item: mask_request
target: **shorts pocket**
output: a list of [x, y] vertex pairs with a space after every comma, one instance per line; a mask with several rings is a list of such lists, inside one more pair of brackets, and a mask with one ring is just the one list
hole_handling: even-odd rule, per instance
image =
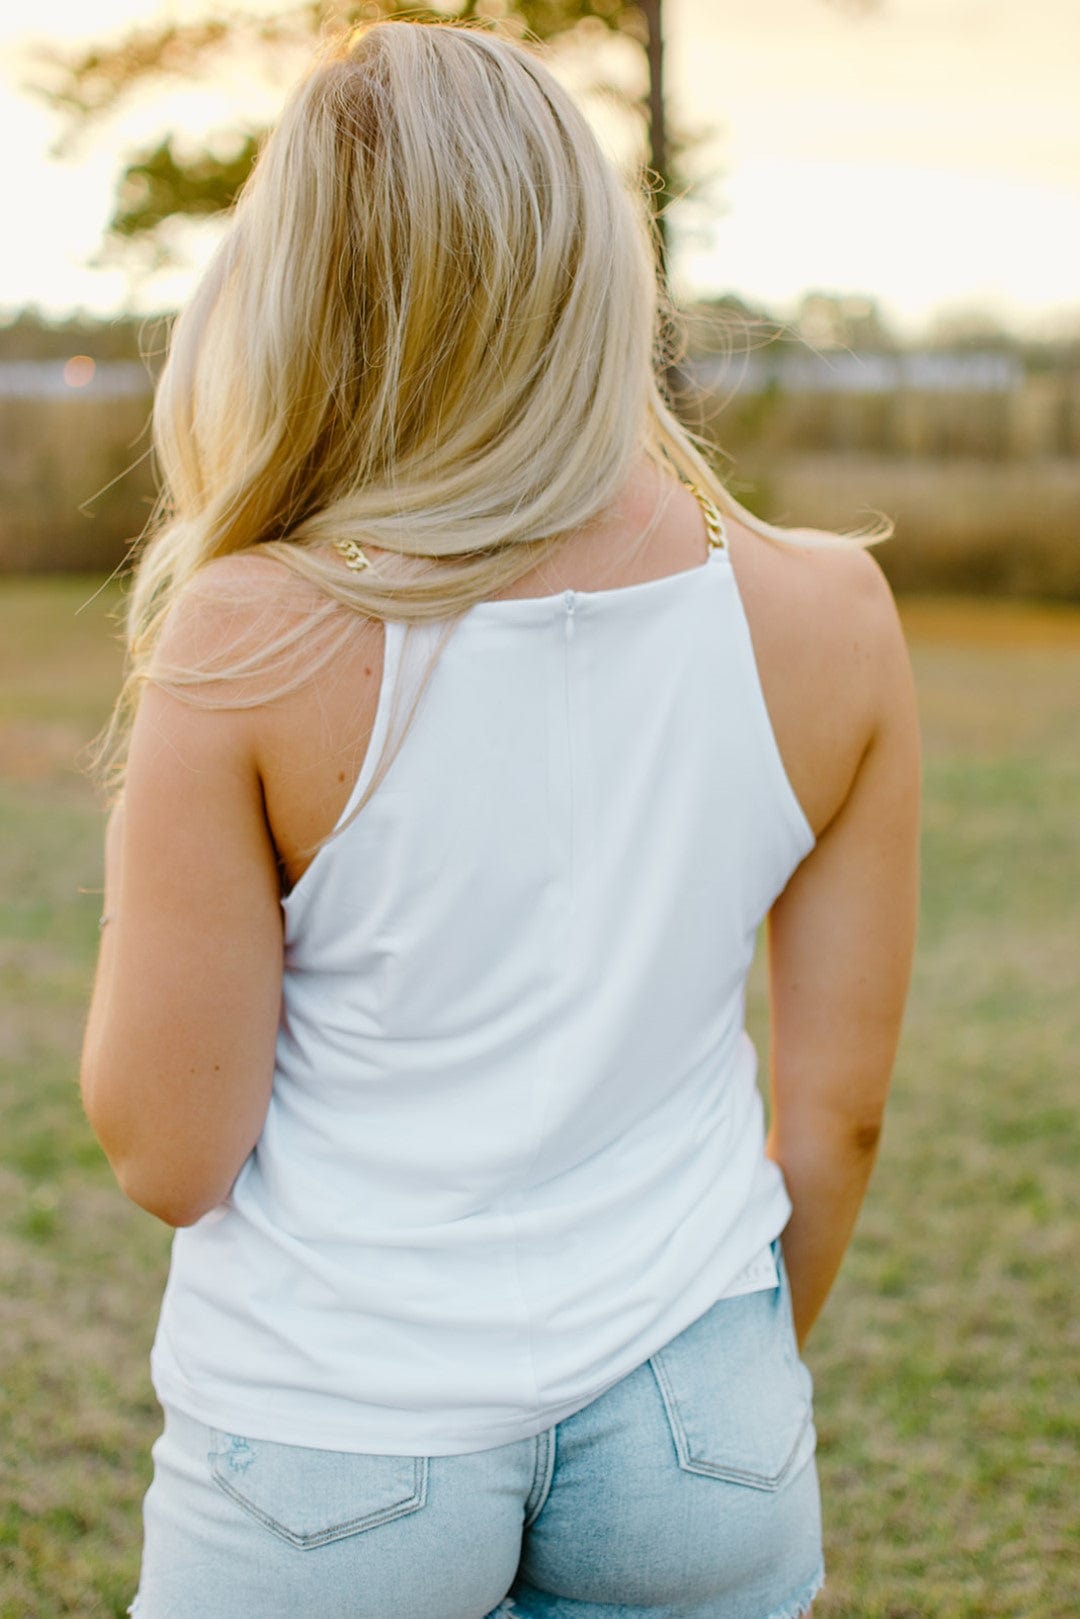
[[425, 1457], [359, 1454], [314, 1449], [255, 1439], [212, 1430], [212, 1446], [208, 1458], [214, 1482], [247, 1513], [279, 1537], [300, 1549], [314, 1548], [364, 1531], [419, 1510], [426, 1501], [428, 1464]]
[[812, 1416], [812, 1379], [797, 1351], [786, 1278], [781, 1263], [779, 1286], [722, 1300], [651, 1358], [680, 1464], [684, 1470], [767, 1491], [776, 1491], [812, 1457], [816, 1445]]

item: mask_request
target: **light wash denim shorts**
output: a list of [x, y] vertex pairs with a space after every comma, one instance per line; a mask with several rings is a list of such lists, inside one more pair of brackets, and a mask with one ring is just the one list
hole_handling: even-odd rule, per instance
[[535, 1437], [475, 1453], [427, 1458], [347, 1453], [272, 1443], [214, 1429], [170, 1408], [153, 1452], [154, 1476], [143, 1506], [145, 1535], [139, 1592], [128, 1611], [136, 1619], [557, 1619], [793, 1619], [805, 1613], [824, 1579], [810, 1375], [797, 1353], [787, 1283], [781, 1260], [778, 1287], [720, 1301], [642, 1365], [575, 1414]]

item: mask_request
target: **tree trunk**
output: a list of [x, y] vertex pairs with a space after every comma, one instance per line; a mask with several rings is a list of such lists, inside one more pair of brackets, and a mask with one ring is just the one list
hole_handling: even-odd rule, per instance
[[647, 52], [649, 75], [649, 164], [660, 186], [655, 194], [655, 210], [662, 264], [666, 270], [668, 235], [665, 207], [670, 199], [663, 65], [662, 0], [642, 0], [642, 8], [647, 26]]

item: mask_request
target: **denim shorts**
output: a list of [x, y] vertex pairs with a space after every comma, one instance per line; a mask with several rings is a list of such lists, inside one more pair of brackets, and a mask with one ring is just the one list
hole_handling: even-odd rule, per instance
[[519, 1619], [793, 1619], [806, 1613], [824, 1578], [810, 1375], [797, 1353], [783, 1261], [778, 1287], [720, 1301], [652, 1357], [585, 1407], [535, 1437], [468, 1454], [428, 1457], [354, 1454], [273, 1443], [211, 1428], [170, 1407], [153, 1450], [154, 1476], [143, 1505], [145, 1535], [139, 1591], [128, 1611], [136, 1619]]

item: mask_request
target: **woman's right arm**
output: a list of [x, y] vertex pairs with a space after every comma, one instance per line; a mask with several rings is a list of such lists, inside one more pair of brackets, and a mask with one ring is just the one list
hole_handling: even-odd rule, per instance
[[874, 1164], [911, 970], [917, 919], [920, 762], [918, 723], [910, 664], [893, 600], [882, 576], [878, 587], [860, 601], [861, 631], [875, 650], [873, 712], [877, 716], [846, 798], [772, 909], [768, 926], [771, 1033], [771, 1125], [767, 1151], [783, 1172], [794, 1210], [782, 1240], [799, 1343], [803, 1342], [827, 1297], [850, 1239]]

